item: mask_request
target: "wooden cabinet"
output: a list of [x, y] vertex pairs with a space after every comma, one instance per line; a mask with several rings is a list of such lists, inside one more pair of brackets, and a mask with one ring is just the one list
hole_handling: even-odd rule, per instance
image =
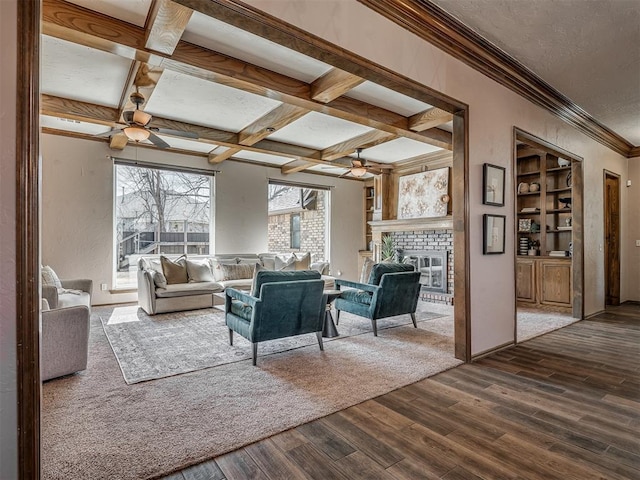
[[535, 274], [535, 261], [531, 259], [518, 259], [516, 263], [516, 295], [518, 301], [535, 303], [537, 300]]
[[370, 251], [372, 248], [372, 234], [371, 227], [368, 222], [373, 220], [374, 206], [374, 188], [373, 183], [366, 183], [364, 189], [364, 250]]
[[530, 306], [539, 306], [543, 305], [551, 307], [571, 308], [573, 295], [572, 278], [572, 263], [570, 258], [529, 257], [518, 257], [516, 261], [516, 294], [518, 302]]

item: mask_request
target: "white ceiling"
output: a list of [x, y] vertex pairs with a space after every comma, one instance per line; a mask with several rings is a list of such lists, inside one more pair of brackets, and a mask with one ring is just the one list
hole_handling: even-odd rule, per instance
[[517, 60], [589, 113], [597, 120], [636, 146], [640, 144], [640, 0], [430, 0]]

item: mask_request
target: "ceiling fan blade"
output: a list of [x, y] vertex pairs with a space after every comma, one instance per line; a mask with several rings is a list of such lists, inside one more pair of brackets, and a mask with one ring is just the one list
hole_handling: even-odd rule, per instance
[[344, 173], [340, 175], [339, 175], [338, 179], [339, 178], [345, 177], [351, 174], [351, 170], [349, 170]]
[[124, 120], [127, 124], [131, 124], [133, 121], [133, 116], [134, 112], [132, 111], [124, 111], [122, 115]]
[[199, 138], [199, 135], [193, 132], [179, 130], [159, 128], [155, 127], [151, 127], [148, 129], [161, 134], [166, 134], [170, 135], [196, 139]]
[[113, 129], [106, 132], [93, 135], [96, 137], [109, 137], [116, 134], [122, 133], [122, 130], [120, 129]]
[[148, 140], [153, 143], [153, 144], [159, 148], [167, 148], [171, 146], [162, 139], [153, 133], [149, 132], [149, 136]]

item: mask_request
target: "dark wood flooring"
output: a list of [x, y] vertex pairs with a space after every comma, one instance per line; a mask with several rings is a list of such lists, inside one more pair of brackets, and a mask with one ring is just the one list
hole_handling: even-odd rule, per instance
[[623, 304], [597, 316], [526, 342], [473, 363], [461, 366], [408, 386], [168, 476], [163, 480], [256, 479], [368, 479], [442, 479], [449, 480], [548, 479], [569, 480], [606, 479], [640, 479], [640, 304]]

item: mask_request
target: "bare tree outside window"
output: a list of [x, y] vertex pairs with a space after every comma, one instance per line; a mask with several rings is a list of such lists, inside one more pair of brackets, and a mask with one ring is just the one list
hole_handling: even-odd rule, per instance
[[209, 239], [211, 202], [211, 176], [196, 173], [168, 171], [159, 169], [125, 165], [116, 165], [116, 252], [118, 261], [116, 287], [136, 286], [135, 274], [138, 256], [148, 254], [178, 254], [182, 253], [199, 254], [208, 254], [210, 243]]

